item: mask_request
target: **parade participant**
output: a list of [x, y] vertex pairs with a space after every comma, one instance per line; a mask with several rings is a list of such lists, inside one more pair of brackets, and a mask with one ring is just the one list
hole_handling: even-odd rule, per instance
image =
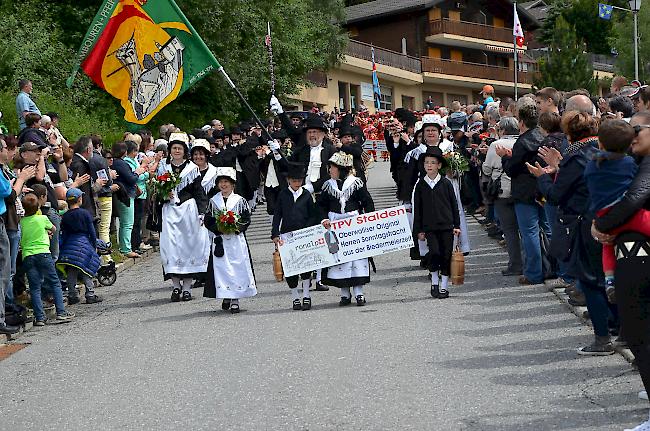
[[[440, 174], [440, 170], [447, 164], [439, 147], [429, 147], [425, 153], [421, 156], [423, 168], [426, 174], [416, 185], [413, 194], [413, 232], [419, 241], [426, 241], [429, 250], [424, 260], [431, 275], [431, 295], [435, 298], [447, 298], [449, 294], [448, 289], [449, 277], [451, 273], [451, 258], [453, 249], [454, 237], [460, 234], [460, 220], [455, 192], [451, 181]], [[439, 272], [441, 277], [441, 284], [439, 278]]]
[[218, 191], [216, 184], [216, 176], [217, 168], [209, 162], [210, 152], [208, 141], [203, 139], [196, 139], [193, 143], [190, 153], [192, 161], [198, 166], [201, 178], [201, 184], [208, 198], [214, 196]]
[[[239, 299], [255, 296], [257, 291], [248, 245], [244, 233], [250, 224], [251, 212], [246, 199], [234, 192], [236, 180], [236, 169], [220, 167], [217, 171], [217, 183], [220, 191], [211, 199], [205, 218], [205, 226], [213, 235], [212, 251], [209, 256], [208, 275], [203, 296], [210, 298], [223, 298], [222, 309], [227, 310], [234, 314], [240, 312]], [[236, 226], [235, 230], [226, 228], [219, 219], [224, 211], [232, 211]]]
[[286, 133], [283, 130], [282, 133], [273, 132], [272, 137], [276, 140], [268, 143], [270, 144], [265, 151], [265, 155], [260, 167], [264, 178], [264, 196], [266, 200], [266, 210], [270, 220], [273, 224], [273, 217], [277, 205], [276, 201], [281, 190], [285, 188], [287, 182], [286, 167], [281, 161], [282, 156], [281, 149], [281, 143], [284, 137], [286, 137]]
[[342, 120], [338, 135], [339, 143], [336, 147], [340, 151], [353, 156], [353, 165], [355, 173], [355, 176], [362, 180], [365, 186], [367, 182], [365, 171], [365, 165], [362, 156], [364, 150], [361, 144], [357, 141], [358, 130], [357, 132], [358, 126], [352, 126], [352, 115], [346, 115]]
[[[374, 202], [361, 180], [350, 173], [353, 165], [353, 160], [352, 156], [339, 152], [330, 157], [329, 164], [330, 179], [323, 184], [322, 192], [316, 199], [323, 215], [322, 225], [327, 229], [331, 228], [330, 221], [335, 221], [374, 211]], [[350, 262], [339, 264], [322, 271], [326, 284], [340, 288], [341, 292], [340, 306], [345, 306], [351, 304], [351, 295], [350, 288], [352, 287], [357, 305], [362, 306], [367, 303], [363, 292], [363, 285], [370, 283], [369, 262], [367, 257]]]
[[250, 132], [251, 134], [236, 147], [236, 164], [235, 166], [237, 173], [236, 193], [244, 198], [248, 201], [251, 211], [254, 211], [256, 204], [256, 194], [260, 181], [260, 168], [261, 160], [260, 156], [262, 145], [260, 138], [255, 131], [257, 128]]
[[[278, 194], [272, 224], [272, 241], [278, 246], [282, 241], [282, 234], [305, 228], [320, 223], [319, 211], [313, 200], [311, 195], [303, 186], [305, 175], [304, 165], [300, 163], [289, 163], [287, 177], [289, 185], [282, 188]], [[287, 283], [291, 291], [293, 302], [293, 310], [309, 310], [311, 306], [311, 298], [309, 294], [311, 271], [298, 275], [286, 277]], [[300, 298], [301, 293], [298, 288], [298, 280], [301, 279], [302, 295], [302, 305]]]
[[395, 118], [390, 118], [384, 128], [384, 137], [388, 151], [390, 155], [390, 169], [392, 177], [396, 184], [399, 185], [398, 177], [402, 163], [407, 152], [416, 147], [414, 136], [416, 121], [416, 117], [412, 112], [402, 108], [397, 108], [395, 112]]
[[207, 205], [207, 198], [201, 183], [201, 176], [198, 166], [191, 161], [187, 159], [189, 151], [186, 142], [179, 140], [174, 140], [169, 143], [169, 157], [159, 164], [158, 175], [168, 172], [180, 176], [180, 182], [165, 200], [162, 210], [162, 230], [160, 234], [160, 251], [165, 280], [172, 279], [173, 287], [171, 298], [171, 302], [188, 301], [192, 299], [191, 292], [192, 279], [206, 271], [208, 260], [204, 249], [196, 246], [203, 243], [204, 233], [200, 231], [201, 215], [205, 212]]
[[100, 259], [96, 251], [97, 238], [91, 213], [82, 207], [84, 192], [76, 188], [70, 188], [66, 194], [66, 200], [69, 210], [62, 216], [60, 242], [60, 255], [57, 264], [58, 268], [65, 271], [67, 277], [68, 295], [68, 304], [72, 305], [80, 301], [76, 287], [79, 276], [85, 286], [85, 294], [86, 304], [92, 304], [102, 302], [102, 298], [95, 294], [93, 277], [95, 277], [100, 266]]

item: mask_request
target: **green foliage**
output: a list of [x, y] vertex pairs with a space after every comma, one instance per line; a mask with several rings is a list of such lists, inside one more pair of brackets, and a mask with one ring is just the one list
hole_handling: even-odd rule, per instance
[[[337, 23], [344, 19], [344, 0], [268, 0], [263, 2], [250, 0], [176, 0], [180, 7], [257, 113], [263, 116], [270, 96], [270, 76], [266, 48], [263, 44], [267, 21], [271, 21], [277, 94], [282, 98], [299, 93], [302, 86], [310, 84], [304, 78], [311, 70], [326, 70], [340, 61], [348, 37]], [[41, 111], [55, 111], [61, 115], [61, 129], [71, 142], [81, 134], [100, 133], [109, 141], [127, 127], [118, 101], [97, 87], [84, 74], [79, 74], [72, 89], [66, 89], [65, 80], [71, 71], [76, 53], [87, 30], [101, 3], [97, 0], [58, 0], [43, 7], [43, 2], [35, 0], [14, 1], [0, 0], [0, 14], [3, 18], [3, 36], [0, 41], [0, 105], [11, 131], [18, 132], [14, 105], [18, 79], [25, 78], [34, 81], [34, 98]], [[186, 130], [203, 124], [213, 118], [222, 118], [228, 123], [251, 117], [219, 74], [213, 73], [201, 81], [159, 113], [146, 127], [155, 130], [163, 123], [171, 122]]]
[[[634, 79], [634, 44], [633, 17], [631, 13], [626, 13], [614, 26], [614, 30], [610, 41], [618, 53], [616, 65], [617, 71], [621, 74], [631, 79]], [[645, 4], [639, 9], [638, 23], [639, 45], [639, 80], [645, 81], [650, 79], [650, 36], [650, 5]]]
[[593, 76], [593, 68], [585, 51], [584, 43], [577, 40], [575, 30], [563, 17], [559, 17], [556, 21], [554, 36], [548, 49], [548, 55], [539, 60], [539, 76], [535, 79], [534, 86], [538, 88], [550, 86], [562, 91], [570, 91], [580, 87], [592, 92], [596, 90], [596, 81]]
[[[609, 38], [612, 34], [613, 20], [604, 20], [598, 17], [598, 3], [605, 3], [621, 7], [628, 7], [627, 1], [621, 0], [553, 0], [550, 5], [547, 18], [544, 22], [541, 32], [540, 40], [546, 44], [550, 44], [554, 36], [555, 26], [558, 18], [563, 17], [570, 25], [574, 27], [579, 38], [584, 40], [588, 52], [607, 55], [611, 54], [611, 50], [612, 46]], [[614, 19], [621, 12], [614, 10]]]

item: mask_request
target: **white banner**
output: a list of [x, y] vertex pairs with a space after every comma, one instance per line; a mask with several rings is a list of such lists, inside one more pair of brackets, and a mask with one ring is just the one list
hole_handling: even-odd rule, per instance
[[360, 259], [393, 252], [413, 247], [413, 238], [404, 206], [400, 206], [365, 214], [355, 215], [341, 220], [331, 221], [331, 230], [326, 230], [321, 224], [281, 235], [282, 244], [279, 248], [285, 277], [295, 275]]
[[366, 151], [387, 151], [387, 146], [385, 141], [383, 140], [366, 140], [363, 144], [363, 149]]
[[361, 91], [361, 99], [364, 100], [374, 101], [374, 98], [373, 83], [362, 82], [360, 83]]

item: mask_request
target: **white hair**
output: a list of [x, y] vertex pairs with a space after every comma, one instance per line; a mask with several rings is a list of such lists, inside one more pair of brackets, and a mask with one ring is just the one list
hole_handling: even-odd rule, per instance
[[44, 116], [41, 116], [41, 125], [43, 126], [52, 123], [52, 121], [50, 117], [46, 115], [42, 115]]

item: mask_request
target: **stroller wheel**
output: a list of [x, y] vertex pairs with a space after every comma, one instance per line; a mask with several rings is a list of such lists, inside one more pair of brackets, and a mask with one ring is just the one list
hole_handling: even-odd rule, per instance
[[98, 271], [97, 275], [97, 279], [101, 285], [106, 286], [110, 286], [114, 284], [117, 278], [117, 274], [114, 267], [106, 266], [108, 267], [101, 267]]

